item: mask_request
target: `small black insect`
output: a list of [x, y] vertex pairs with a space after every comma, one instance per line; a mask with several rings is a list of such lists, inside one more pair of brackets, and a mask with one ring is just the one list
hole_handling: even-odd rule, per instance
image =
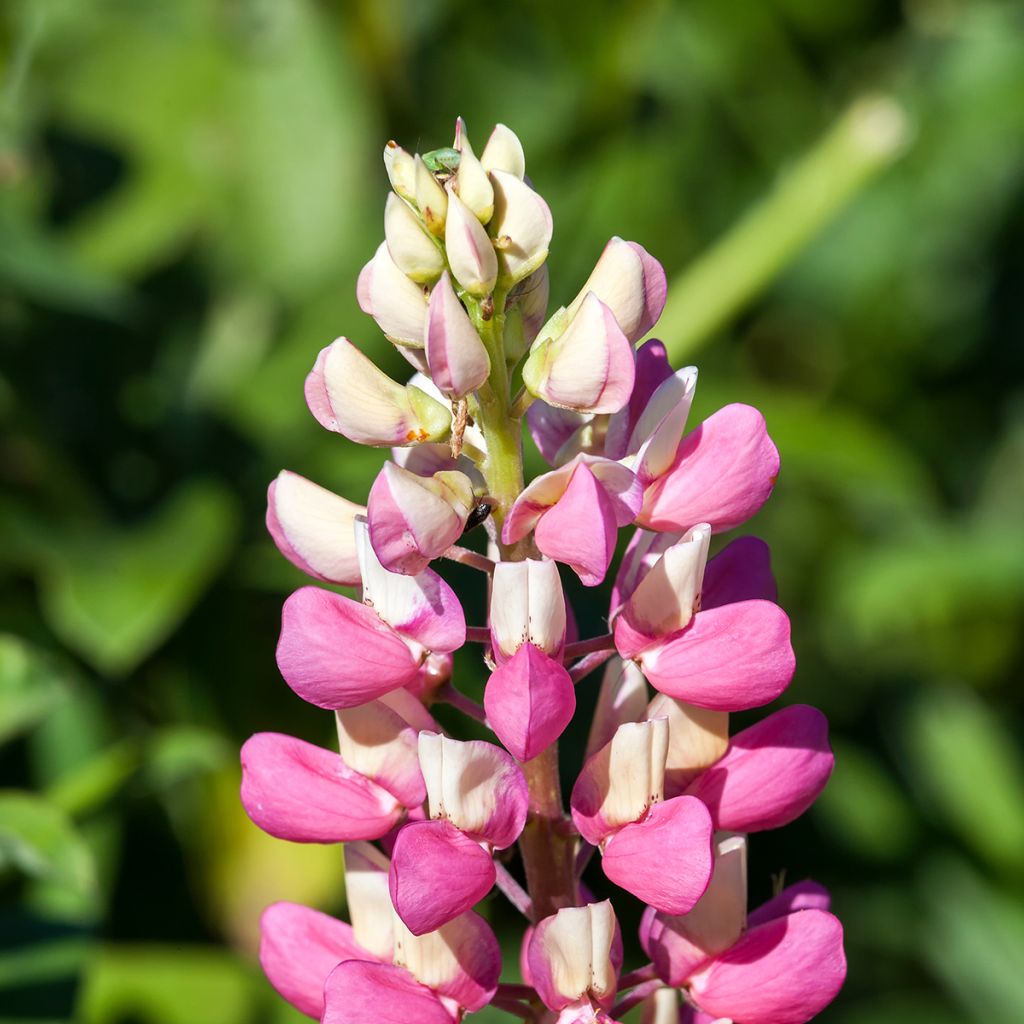
[[490, 515], [492, 511], [492, 505], [486, 501], [480, 501], [472, 510], [467, 517], [466, 523], [461, 535], [464, 535], [483, 523]]

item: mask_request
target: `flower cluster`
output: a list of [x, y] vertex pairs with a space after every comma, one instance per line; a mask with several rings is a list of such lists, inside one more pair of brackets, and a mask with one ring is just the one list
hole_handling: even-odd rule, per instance
[[[321, 351], [305, 384], [306, 401], [319, 424], [361, 444], [392, 449], [362, 506], [285, 471], [268, 488], [267, 526], [282, 554], [318, 581], [358, 588], [356, 598], [308, 585], [286, 599], [277, 656], [281, 675], [300, 698], [336, 714], [338, 753], [275, 732], [255, 735], [242, 748], [242, 801], [253, 822], [274, 836], [297, 842], [344, 843], [350, 925], [295, 904], [275, 903], [262, 916], [261, 962], [274, 987], [300, 1010], [329, 1024], [411, 1021], [449, 1024], [489, 1003], [531, 1022], [605, 1023], [643, 1002], [647, 1020], [803, 1024], [832, 1000], [846, 976], [841, 929], [822, 887], [802, 881], [747, 912], [747, 836], [791, 822], [815, 800], [833, 770], [826, 721], [814, 707], [789, 705], [730, 736], [728, 715], [774, 702], [795, 673], [788, 618], [778, 605], [767, 546], [751, 536], [734, 539], [709, 559], [712, 537], [745, 523], [771, 495], [780, 463], [761, 414], [746, 405], [729, 405], [686, 432], [698, 372], [672, 369], [662, 343], [645, 339], [664, 307], [667, 281], [659, 264], [638, 244], [613, 237], [575, 299], [547, 316], [551, 211], [527, 180], [520, 140], [499, 124], [478, 157], [460, 120], [452, 147], [414, 156], [390, 142], [383, 156], [390, 180], [383, 242], [358, 278], [358, 302], [415, 370], [407, 384], [391, 379], [345, 337]], [[607, 635], [581, 640], [562, 587], [561, 565], [591, 588], [606, 580], [623, 527], [635, 526], [611, 589]], [[608, 882], [646, 904], [638, 940], [651, 963], [623, 975], [623, 943], [612, 900], [596, 901], [579, 877], [595, 852]], [[586, 756], [563, 808], [556, 743], [576, 713], [576, 687], [604, 665]], [[488, 923], [472, 909], [496, 887], [527, 917], [518, 984], [500, 983], [501, 951]], [[489, 575], [487, 623], [468, 627], [460, 599], [432, 565], [438, 558], [460, 561]], [[468, 643], [479, 644], [490, 673], [481, 707], [454, 686], [451, 654]], [[487, 727], [499, 743], [449, 737], [430, 713], [437, 702], [447, 702]], [[550, 470], [524, 483], [522, 419]], [[462, 545], [463, 537], [487, 539], [487, 554]]]

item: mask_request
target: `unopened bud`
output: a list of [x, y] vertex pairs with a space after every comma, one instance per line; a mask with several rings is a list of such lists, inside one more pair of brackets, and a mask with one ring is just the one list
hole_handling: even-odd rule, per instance
[[393, 262], [404, 274], [415, 282], [426, 283], [436, 279], [444, 267], [444, 258], [437, 244], [425, 230], [419, 219], [406, 202], [396, 194], [389, 193], [385, 210], [385, 233], [388, 250]]
[[392, 187], [397, 194], [409, 201], [415, 201], [415, 165], [413, 156], [392, 140], [385, 145], [383, 157], [386, 170]]
[[495, 206], [495, 197], [493, 188], [486, 171], [474, 154], [462, 118], [457, 119], [455, 148], [461, 155], [455, 178], [455, 190], [461, 200], [475, 215], [482, 224], [487, 224], [491, 219]]
[[425, 332], [426, 355], [431, 378], [440, 390], [451, 399], [460, 399], [481, 386], [490, 374], [490, 360], [486, 349], [476, 329], [453, 289], [449, 275], [445, 271], [431, 293], [427, 313]]
[[494, 129], [479, 159], [486, 172], [503, 171], [522, 179], [525, 174], [525, 158], [522, 144], [514, 132], [503, 124], [497, 124]]
[[455, 193], [450, 193], [445, 231], [445, 241], [449, 265], [455, 278], [466, 291], [478, 298], [488, 295], [494, 288], [498, 271], [497, 258], [487, 234], [478, 219]]
[[415, 202], [429, 231], [437, 237], [444, 237], [445, 226], [448, 204], [448, 196], [433, 174], [424, 163], [418, 154], [414, 160], [414, 176]]
[[[357, 286], [357, 298], [361, 309], [375, 320], [382, 331], [393, 341], [403, 346], [423, 348], [423, 326], [427, 300], [422, 288], [411, 280], [394, 262], [387, 242], [382, 242], [372, 260], [365, 265], [359, 276]], [[394, 202], [404, 206], [403, 201], [392, 195]]]
[[553, 223], [549, 207], [540, 195], [513, 174], [497, 170], [490, 175], [494, 185], [494, 214], [489, 226], [489, 232], [500, 252], [500, 271], [503, 281], [511, 285], [524, 279], [540, 267], [546, 259], [553, 229]]

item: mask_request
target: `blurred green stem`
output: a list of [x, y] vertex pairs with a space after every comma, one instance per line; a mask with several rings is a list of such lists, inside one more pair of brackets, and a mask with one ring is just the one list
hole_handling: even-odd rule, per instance
[[765, 287], [878, 175], [900, 155], [908, 143], [909, 130], [904, 110], [894, 98], [879, 95], [858, 99], [839, 119], [824, 137], [783, 176], [773, 190], [671, 284], [658, 332], [664, 338], [672, 362], [687, 358]]

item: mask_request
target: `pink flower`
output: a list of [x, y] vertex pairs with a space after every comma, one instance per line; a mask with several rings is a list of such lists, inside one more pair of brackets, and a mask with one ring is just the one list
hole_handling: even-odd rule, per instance
[[704, 804], [690, 795], [664, 800], [664, 777], [668, 740], [668, 721], [658, 720], [620, 725], [610, 742], [587, 760], [572, 792], [570, 803], [573, 820], [582, 837], [602, 850], [602, 868], [609, 879], [647, 903], [676, 915], [690, 909], [704, 892], [711, 874], [711, 818]]
[[615, 548], [618, 528], [632, 522], [639, 506], [641, 492], [637, 480], [629, 470], [611, 461], [581, 454], [563, 467], [535, 478], [520, 494], [505, 521], [502, 536], [504, 543], [513, 544], [533, 530], [538, 549], [547, 556], [570, 566], [587, 586], [598, 585], [605, 576]]
[[429, 569], [413, 577], [389, 573], [380, 564], [370, 544], [365, 522], [357, 520], [356, 529], [363, 584], [363, 603], [312, 586], [298, 590], [285, 602], [277, 657], [279, 669], [289, 686], [302, 698], [318, 706], [332, 709], [353, 707], [414, 682], [430, 652], [446, 654], [460, 647], [465, 641], [465, 621], [460, 604], [451, 588]]
[[556, 563], [529, 559], [519, 562], [499, 562], [493, 577], [490, 616], [491, 646], [497, 666], [487, 682], [484, 704], [489, 724], [503, 744], [521, 761], [531, 760], [557, 740], [573, 716], [576, 706], [574, 685], [562, 662], [566, 631], [566, 607]]
[[640, 942], [666, 984], [685, 989], [693, 1003], [711, 1018], [724, 1018], [758, 1024], [805, 1024], [833, 1000], [846, 976], [841, 924], [827, 910], [829, 897], [821, 887], [806, 882], [790, 887], [774, 899], [746, 917], [745, 841], [734, 838], [719, 844], [713, 879], [700, 903], [687, 915], [671, 917], [649, 908], [641, 923]]
[[774, 583], [756, 542], [736, 541], [703, 568], [711, 527], [706, 523], [694, 528], [679, 542], [638, 532], [623, 562], [613, 597], [614, 635], [619, 655], [636, 660], [648, 680], [664, 694], [712, 710], [736, 711], [764, 705], [779, 696], [790, 683], [795, 667], [787, 615], [765, 595], [774, 593]]
[[[419, 736], [419, 760], [426, 786], [429, 820], [405, 824], [395, 840], [389, 879], [391, 897], [397, 914], [414, 935], [432, 931], [469, 909], [492, 889], [496, 875], [491, 852], [512, 845], [525, 825], [528, 801], [526, 781], [516, 763], [500, 748], [481, 741], [460, 742], [425, 730]], [[438, 878], [445, 878], [444, 886], [438, 886]]]

